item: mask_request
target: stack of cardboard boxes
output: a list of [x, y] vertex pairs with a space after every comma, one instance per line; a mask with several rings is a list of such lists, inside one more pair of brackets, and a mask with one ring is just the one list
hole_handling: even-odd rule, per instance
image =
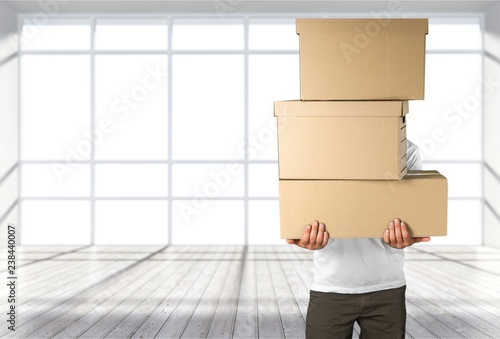
[[279, 181], [281, 237], [288, 239], [301, 238], [306, 224], [316, 220], [325, 223], [330, 236], [335, 238], [382, 237], [389, 221], [397, 217], [407, 223], [413, 236], [447, 235], [447, 179], [436, 171], [408, 171], [407, 162], [406, 119], [409, 99], [424, 99], [425, 42], [428, 26], [428, 19], [297, 19], [296, 25], [299, 36], [300, 76], [300, 100], [274, 102], [278, 126]]

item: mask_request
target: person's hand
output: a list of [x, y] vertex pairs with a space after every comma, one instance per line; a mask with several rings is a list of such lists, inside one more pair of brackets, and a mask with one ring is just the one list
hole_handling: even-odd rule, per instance
[[411, 237], [408, 231], [406, 224], [398, 219], [393, 219], [395, 220], [389, 222], [388, 228], [384, 234], [384, 240], [389, 246], [400, 249], [410, 246], [416, 243], [423, 242], [427, 242], [432, 239], [429, 237]]
[[325, 228], [325, 224], [315, 221], [311, 224], [307, 225], [303, 235], [301, 239], [287, 239], [287, 244], [294, 244], [300, 247], [305, 248], [311, 250], [316, 250], [321, 249], [327, 245], [329, 239], [329, 235]]

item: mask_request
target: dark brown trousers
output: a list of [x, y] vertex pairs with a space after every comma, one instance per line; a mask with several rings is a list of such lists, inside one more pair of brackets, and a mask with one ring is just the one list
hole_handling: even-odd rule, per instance
[[306, 322], [306, 339], [352, 339], [354, 322], [358, 323], [361, 330], [359, 339], [396, 339], [405, 337], [406, 314], [405, 295], [406, 286], [399, 288], [368, 293], [355, 294], [324, 293], [311, 290]]

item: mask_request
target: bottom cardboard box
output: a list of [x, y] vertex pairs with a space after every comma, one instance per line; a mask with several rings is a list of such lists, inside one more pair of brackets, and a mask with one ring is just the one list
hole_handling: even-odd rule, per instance
[[410, 171], [401, 181], [387, 180], [280, 180], [279, 184], [280, 216], [281, 239], [296, 239], [301, 238], [306, 225], [315, 220], [325, 223], [328, 232], [331, 238], [365, 238], [382, 237], [389, 221], [395, 218], [399, 218], [407, 224], [412, 236], [445, 236], [447, 232], [447, 179], [436, 171]]

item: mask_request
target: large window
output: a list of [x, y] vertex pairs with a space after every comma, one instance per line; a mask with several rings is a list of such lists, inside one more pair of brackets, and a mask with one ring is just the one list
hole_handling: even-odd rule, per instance
[[[149, 17], [138, 18], [106, 17], [71, 18], [52, 20], [43, 26], [34, 24], [27, 15], [22, 18], [21, 63], [21, 243], [28, 244], [258, 244], [284, 243], [279, 238], [277, 147], [273, 101], [299, 98], [298, 45], [294, 18], [217, 17], [213, 18]], [[450, 180], [450, 236], [440, 241], [455, 243], [480, 243], [481, 163], [481, 103], [468, 98], [481, 83], [481, 34], [478, 20], [431, 21], [427, 55], [426, 101], [412, 102], [408, 126], [409, 136], [421, 146], [426, 168], [440, 169]], [[466, 112], [447, 113], [456, 103], [466, 106]], [[448, 39], [459, 31], [468, 38]]]
[[482, 36], [479, 19], [431, 19], [427, 40], [425, 101], [411, 101], [407, 122], [408, 138], [414, 141], [419, 146], [425, 169], [437, 169], [448, 178], [448, 236], [443, 238], [435, 237], [431, 244], [482, 244], [482, 113], [483, 89], [488, 90], [483, 86], [482, 63]]

